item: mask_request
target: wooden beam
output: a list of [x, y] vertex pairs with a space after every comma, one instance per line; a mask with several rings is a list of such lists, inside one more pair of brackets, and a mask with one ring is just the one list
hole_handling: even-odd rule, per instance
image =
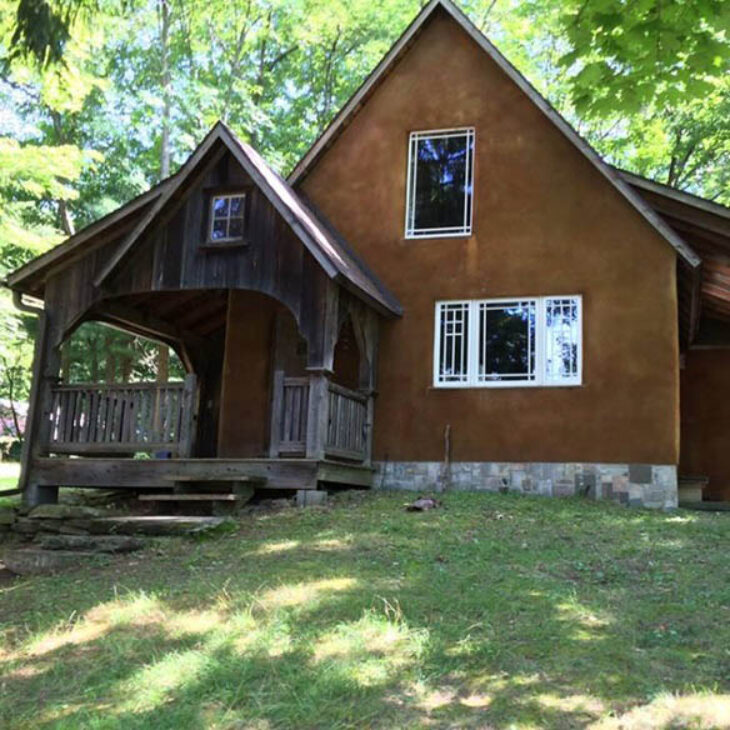
[[[61, 260], [65, 258], [62, 265], [67, 265], [79, 257], [87, 254], [121, 232], [131, 229], [133, 222], [122, 222], [125, 218], [130, 217], [159, 196], [172, 178], [168, 179], [125, 204], [116, 210], [91, 224], [46, 253], [32, 260], [8, 276], [8, 284], [12, 287], [22, 287], [27, 280], [40, 272], [46, 277], [61, 265]], [[85, 245], [90, 239], [113, 228], [113, 237], [107, 236], [94, 242], [93, 246]]]
[[318, 464], [317, 460], [297, 459], [149, 459], [142, 460], [119, 458], [55, 458], [47, 457], [34, 460], [32, 467], [33, 478], [38, 485], [61, 485], [73, 487], [103, 487], [146, 489], [169, 488], [179, 475], [185, 474], [193, 481], [229, 480], [233, 477], [256, 477], [266, 480], [266, 488], [279, 489], [317, 488]]
[[96, 319], [101, 319], [113, 322], [123, 327], [135, 330], [139, 333], [167, 342], [182, 342], [196, 347], [205, 346], [207, 340], [192, 332], [188, 331], [155, 316], [121, 303], [106, 300], [95, 307], [92, 312], [92, 316]]
[[282, 422], [285, 372], [281, 369], [277, 369], [274, 374], [272, 386], [272, 395], [270, 403], [270, 425], [269, 456], [274, 458], [279, 456], [280, 449]]
[[56, 343], [57, 338], [55, 321], [45, 309], [39, 316], [35, 345], [29, 408], [22, 454], [19, 488], [24, 490], [24, 503], [29, 506], [45, 503], [56, 503], [59, 483], [43, 485], [34, 479], [32, 464], [36, 458], [46, 453], [50, 435], [50, 417], [52, 406], [52, 386], [57, 380], [60, 370], [60, 343]]
[[329, 413], [329, 402], [328, 377], [323, 373], [309, 375], [309, 395], [306, 440], [306, 457], [312, 459], [320, 459], [324, 458], [327, 428]]
[[206, 320], [215, 313], [225, 313], [227, 309], [227, 301], [225, 295], [221, 297], [211, 293], [211, 295], [204, 295], [195, 300], [187, 309], [187, 313], [176, 318], [180, 326], [186, 329], [191, 330], [195, 329], [197, 325]]

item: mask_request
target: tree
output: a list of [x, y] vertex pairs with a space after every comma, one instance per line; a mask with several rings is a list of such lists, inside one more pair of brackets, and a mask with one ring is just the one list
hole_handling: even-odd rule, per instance
[[715, 91], [714, 82], [722, 80], [730, 71], [730, 5], [724, 0], [648, 0], [639, 3], [629, 0], [560, 0], [563, 7], [561, 18], [562, 29], [572, 48], [562, 59], [562, 66], [571, 73], [573, 102], [578, 112], [602, 116], [619, 110], [626, 114], [635, 114], [650, 106], [667, 110], [677, 103], [697, 100]]

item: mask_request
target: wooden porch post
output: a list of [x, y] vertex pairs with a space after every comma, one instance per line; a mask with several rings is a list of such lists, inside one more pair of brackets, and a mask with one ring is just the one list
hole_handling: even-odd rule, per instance
[[284, 387], [285, 372], [281, 369], [277, 369], [274, 373], [270, 413], [270, 425], [269, 458], [277, 458], [280, 454], [280, 450], [282, 426]]
[[373, 425], [374, 423], [374, 397], [372, 391], [368, 395], [366, 409], [366, 421], [364, 425], [364, 465], [371, 466], [372, 462]]
[[371, 309], [358, 303], [350, 306], [350, 316], [360, 352], [359, 379], [359, 390], [367, 396], [366, 411], [366, 419], [364, 427], [364, 464], [368, 466], [372, 465], [372, 453], [374, 422], [374, 402], [376, 391], [377, 357], [379, 329], [379, 322], [377, 314]]
[[309, 374], [309, 397], [307, 421], [306, 458], [321, 460], [325, 457], [325, 447], [329, 417], [329, 380], [325, 372]]
[[50, 419], [52, 404], [51, 389], [58, 380], [61, 365], [60, 348], [60, 336], [45, 309], [38, 316], [38, 330], [35, 345], [31, 388], [22, 455], [19, 488], [23, 490], [23, 500], [26, 505], [33, 506], [44, 503], [56, 503], [58, 498], [58, 486], [42, 486], [32, 481], [33, 459], [47, 453], [50, 435]]
[[197, 388], [197, 378], [195, 374], [187, 374], [184, 380], [184, 387], [182, 399], [182, 414], [181, 430], [179, 440], [179, 456], [182, 458], [188, 458], [192, 456], [196, 431], [198, 395]]

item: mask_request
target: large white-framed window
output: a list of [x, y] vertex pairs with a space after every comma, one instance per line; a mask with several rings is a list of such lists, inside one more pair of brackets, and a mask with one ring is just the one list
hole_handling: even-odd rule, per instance
[[524, 297], [477, 300], [438, 301], [435, 308], [434, 367], [434, 387], [491, 387], [570, 386], [580, 385], [582, 380], [582, 299], [580, 295]]
[[471, 235], [472, 227], [474, 184], [474, 153], [475, 133], [473, 128], [418, 131], [410, 134], [409, 142], [405, 238], [427, 238]]

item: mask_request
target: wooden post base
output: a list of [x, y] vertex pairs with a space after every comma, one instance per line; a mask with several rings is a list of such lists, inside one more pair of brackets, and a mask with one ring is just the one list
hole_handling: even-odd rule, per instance
[[43, 486], [33, 483], [29, 483], [23, 493], [23, 504], [28, 507], [34, 507], [43, 504], [56, 504], [58, 501], [59, 486]]
[[309, 490], [299, 489], [296, 494], [296, 503], [298, 507], [319, 506], [326, 504], [327, 498], [327, 492], [323, 490]]

